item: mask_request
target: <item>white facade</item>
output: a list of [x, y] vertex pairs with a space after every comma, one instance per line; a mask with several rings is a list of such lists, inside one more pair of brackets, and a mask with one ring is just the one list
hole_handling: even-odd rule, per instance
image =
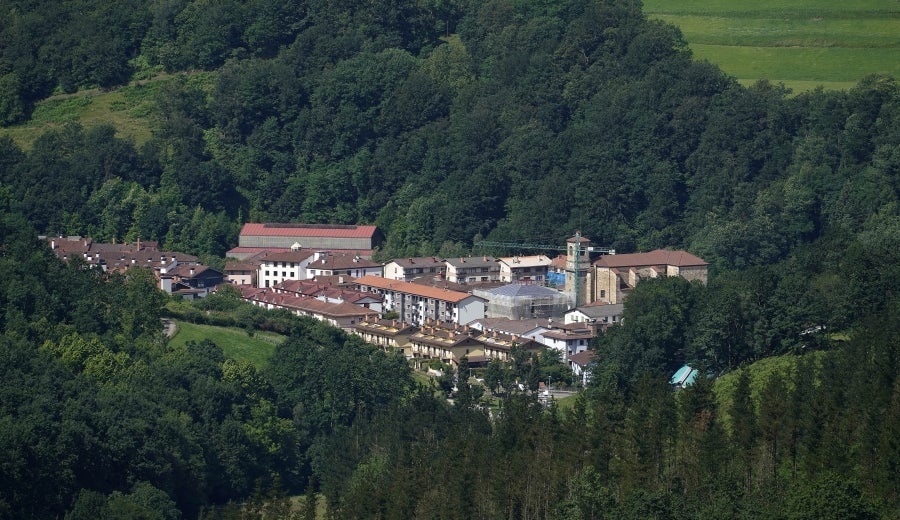
[[258, 287], [271, 287], [286, 280], [302, 280], [307, 279], [307, 265], [315, 258], [311, 253], [290, 252], [292, 253], [279, 253], [271, 255], [263, 259], [257, 271]]
[[570, 356], [586, 351], [589, 347], [589, 343], [593, 335], [590, 331], [576, 331], [555, 329], [543, 334], [543, 339], [542, 343], [548, 347], [559, 351], [563, 355], [563, 360], [567, 362]]
[[430, 276], [438, 278], [444, 278], [446, 271], [446, 265], [444, 260], [434, 257], [411, 257], [407, 258], [398, 258], [384, 265], [383, 276], [390, 279], [405, 281], [411, 281], [416, 278], [423, 276]]
[[356, 280], [359, 290], [373, 292], [382, 295], [384, 311], [396, 311], [402, 321], [421, 327], [428, 320], [433, 320], [464, 325], [474, 320], [484, 318], [485, 312], [485, 299], [470, 294], [373, 276], [372, 275]]
[[514, 283], [532, 283], [541, 284], [545, 283], [548, 270], [553, 261], [548, 257], [540, 254], [536, 256], [525, 256], [505, 257], [499, 259], [499, 274], [501, 282]]

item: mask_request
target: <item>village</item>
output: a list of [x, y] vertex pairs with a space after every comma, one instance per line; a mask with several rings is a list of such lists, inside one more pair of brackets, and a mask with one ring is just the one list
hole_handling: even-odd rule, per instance
[[[505, 257], [475, 256], [454, 258], [424, 257], [396, 258], [383, 264], [371, 260], [382, 236], [376, 226], [250, 223], [243, 225], [237, 246], [229, 251], [223, 272], [201, 264], [197, 256], [161, 250], [157, 242], [99, 243], [83, 237], [46, 237], [52, 251], [62, 260], [78, 258], [88, 266], [107, 271], [122, 271], [139, 266], [153, 271], [163, 292], [188, 300], [206, 297], [224, 283], [238, 290], [243, 300], [266, 309], [282, 309], [299, 316], [308, 316], [345, 330], [382, 349], [401, 351], [415, 368], [424, 370], [434, 360], [455, 368], [464, 356], [470, 368], [486, 367], [492, 360], [507, 361], [514, 346], [534, 352], [547, 348], [555, 350], [576, 379], [586, 383], [594, 353], [588, 348], [591, 338], [622, 319], [623, 301], [640, 280], [674, 275], [706, 284], [708, 263], [686, 251], [662, 250], [623, 254], [593, 245], [590, 239], [577, 233], [556, 249], [565, 252], [552, 258], [543, 254]], [[682, 384], [687, 374], [674, 375], [672, 384]]]

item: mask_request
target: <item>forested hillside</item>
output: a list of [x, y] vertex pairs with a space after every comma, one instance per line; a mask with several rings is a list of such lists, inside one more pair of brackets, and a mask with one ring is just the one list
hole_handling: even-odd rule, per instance
[[70, 127], [47, 133], [25, 152], [3, 141], [0, 177], [38, 232], [93, 235], [96, 239], [155, 239], [192, 253], [220, 255], [234, 243], [236, 226], [247, 220], [378, 224], [387, 235], [384, 257], [466, 250], [476, 238], [561, 240], [578, 229], [596, 242], [626, 251], [683, 246], [723, 268], [767, 264], [787, 257], [793, 247], [829, 234], [862, 232], [869, 217], [897, 200], [898, 87], [894, 79], [873, 77], [849, 92], [819, 92], [793, 97], [772, 84], [744, 89], [709, 64], [693, 62], [676, 28], [645, 20], [636, 1], [367, 3], [238, 1], [224, 2], [97, 3], [89, 0], [33, 3], [3, 0], [0, 66], [6, 87], [0, 91], [0, 107], [23, 107], [15, 118], [6, 108], [6, 122], [26, 117], [29, 104], [58, 89], [115, 85], [148, 71], [209, 69], [214, 72], [167, 81], [156, 93], [154, 138], [139, 148], [116, 138], [114, 129]]
[[[794, 95], [766, 82], [745, 89], [708, 63], [694, 62], [676, 28], [644, 19], [638, 2], [608, 0], [365, 2], [247, 0], [131, 2], [0, 0], [0, 125], [16, 125], [47, 96], [172, 73], [150, 85], [152, 137], [139, 145], [116, 136], [116, 127], [61, 124], [25, 147], [0, 137], [0, 379], [0, 518], [187, 518], [284, 517], [287, 495], [321, 492], [336, 518], [895, 518], [900, 507], [900, 281], [900, 89], [894, 78], [870, 77], [849, 91]], [[146, 272], [106, 278], [75, 263], [64, 267], [35, 237], [38, 233], [88, 235], [98, 240], [159, 240], [168, 248], [213, 257], [233, 246], [240, 223], [250, 220], [377, 224], [387, 235], [381, 257], [465, 253], [481, 238], [557, 243], [578, 230], [595, 242], [626, 252], [663, 247], [686, 248], [712, 264], [708, 287], [668, 278], [641, 283], [626, 303], [624, 324], [597, 338], [595, 377], [572, 410], [542, 409], [530, 393], [506, 394], [492, 419], [480, 406], [478, 392], [461, 380], [455, 406], [414, 384], [405, 363], [324, 326], [300, 320], [265, 371], [226, 359], [212, 343], [170, 346], [160, 334], [161, 297]], [[665, 380], [683, 362], [740, 380], [728, 389], [708, 378], [675, 394]], [[786, 355], [788, 368], [752, 380], [749, 362]], [[502, 368], [535, 385], [540, 359]]]

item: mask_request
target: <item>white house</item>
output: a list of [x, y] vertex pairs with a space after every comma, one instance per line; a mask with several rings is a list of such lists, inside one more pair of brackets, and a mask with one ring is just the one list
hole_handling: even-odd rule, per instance
[[567, 363], [570, 357], [588, 349], [590, 340], [595, 336], [591, 329], [580, 324], [558, 326], [542, 334], [544, 344], [548, 347], [558, 350], [562, 355], [564, 361]]
[[271, 253], [261, 259], [257, 274], [258, 287], [271, 287], [285, 280], [302, 280], [307, 279], [307, 265], [316, 258], [314, 252], [309, 250], [302, 250], [298, 249], [292, 251]]
[[487, 256], [480, 257], [471, 257], [449, 258], [445, 261], [447, 267], [446, 272], [447, 281], [462, 284], [472, 284], [488, 282], [498, 282], [500, 277], [500, 268], [498, 263], [495, 258]]
[[435, 320], [439, 322], [448, 322], [463, 325], [485, 316], [485, 299], [466, 293], [395, 280], [391, 280], [376, 276], [365, 276], [355, 281], [358, 290], [374, 292], [383, 296], [383, 308], [387, 311], [396, 311], [402, 321], [421, 327], [427, 320]]
[[621, 320], [624, 308], [624, 304], [605, 304], [602, 300], [567, 311], [564, 316], [564, 324], [573, 324], [580, 323], [590, 327], [596, 332], [605, 328], [610, 325], [617, 323]]
[[591, 376], [591, 369], [596, 358], [596, 356], [594, 352], [590, 350], [585, 350], [569, 357], [569, 364], [576, 378], [579, 378], [583, 384], [589, 383]]
[[430, 275], [436, 278], [443, 278], [446, 274], [447, 267], [445, 261], [437, 257], [409, 257], [395, 259], [385, 265], [383, 271], [383, 277], [391, 279], [405, 281], [409, 282], [416, 278]]
[[544, 340], [542, 335], [551, 329], [551, 321], [547, 319], [537, 318], [514, 320], [504, 317], [496, 318], [483, 318], [470, 323], [469, 327], [485, 333], [494, 331], [505, 334], [532, 339], [542, 344]]
[[383, 268], [381, 264], [366, 259], [354, 254], [334, 253], [316, 253], [313, 258], [306, 266], [306, 279], [311, 279], [322, 276], [346, 276], [354, 278], [359, 278], [365, 276], [376, 276], [381, 277]]
[[504, 257], [498, 259], [500, 281], [509, 283], [526, 284], [536, 283], [537, 284], [544, 284], [547, 280], [547, 276], [548, 270], [553, 262], [549, 257], [542, 255], [534, 256], [522, 256]]

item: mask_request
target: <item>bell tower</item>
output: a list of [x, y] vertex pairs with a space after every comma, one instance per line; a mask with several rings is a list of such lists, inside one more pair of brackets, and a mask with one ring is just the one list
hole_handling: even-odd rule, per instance
[[573, 308], [580, 306], [590, 301], [590, 284], [592, 279], [591, 272], [592, 267], [589, 253], [591, 241], [581, 236], [580, 232], [576, 232], [575, 236], [567, 239], [566, 250], [565, 291]]

